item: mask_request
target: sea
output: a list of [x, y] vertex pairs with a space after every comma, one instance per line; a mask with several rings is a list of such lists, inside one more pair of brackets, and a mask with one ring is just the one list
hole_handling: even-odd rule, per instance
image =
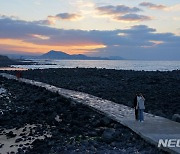
[[[12, 70], [20, 70], [35, 69], [39, 69], [58, 68], [98, 68], [103, 69], [101, 68], [109, 69], [124, 70], [128, 70], [143, 71], [141, 70], [148, 71], [165, 71], [180, 70], [180, 61], [148, 61], [128, 60], [41, 60], [43, 59], [39, 60], [35, 59], [37, 60], [30, 60], [36, 63], [35, 65], [12, 65]], [[5, 69], [11, 70], [11, 68], [7, 68]], [[3, 69], [2, 67], [1, 70]]]

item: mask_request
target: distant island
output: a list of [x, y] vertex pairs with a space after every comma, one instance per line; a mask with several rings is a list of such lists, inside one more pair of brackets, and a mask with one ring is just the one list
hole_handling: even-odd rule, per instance
[[4, 67], [18, 63], [17, 62], [17, 61], [9, 59], [7, 56], [0, 55], [0, 66], [3, 67]]
[[81, 54], [73, 54], [71, 55], [61, 51], [56, 51], [53, 50], [49, 51], [49, 52], [35, 58], [46, 59], [53, 59], [62, 60], [60, 59], [69, 60], [123, 60], [123, 58], [119, 57], [114, 58], [112, 57], [91, 57]]
[[23, 61], [23, 62], [19, 59], [10, 59], [8, 56], [0, 55], [0, 67], [10, 67], [12, 65], [29, 65], [27, 64], [31, 65], [29, 64], [34, 64], [34, 62], [31, 62], [27, 61], [29, 62]]

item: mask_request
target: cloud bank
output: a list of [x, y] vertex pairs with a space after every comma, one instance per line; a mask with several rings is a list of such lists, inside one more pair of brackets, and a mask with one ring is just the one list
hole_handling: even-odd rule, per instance
[[26, 21], [13, 19], [5, 17], [1, 17], [0, 20], [0, 49], [4, 51], [9, 50], [8, 47], [14, 47], [14, 51], [18, 46], [20, 39], [23, 45], [24, 42], [24, 49], [28, 48], [40, 46], [45, 48], [44, 52], [47, 52], [46, 46], [49, 48], [53, 49], [55, 48], [61, 50], [61, 46], [66, 46], [70, 49], [72, 46], [76, 46], [76, 50], [88, 49], [85, 51], [94, 56], [121, 56], [128, 59], [158, 59], [166, 60], [164, 59], [176, 60], [180, 60], [180, 51], [179, 47], [180, 41], [180, 36], [177, 36], [172, 33], [157, 33], [156, 29], [148, 27], [144, 25], [139, 25], [133, 26], [127, 29], [107, 30], [103, 31], [97, 30], [88, 30], [90, 31], [82, 30], [69, 30], [53, 28], [46, 26], [40, 25], [34, 22], [28, 22]]
[[143, 11], [139, 8], [135, 7], [130, 7], [123, 5], [119, 5], [115, 6], [111, 5], [109, 5], [105, 6], [97, 7], [96, 9], [102, 17], [103, 16], [109, 16], [114, 19], [118, 21], [120, 21], [125, 22], [123, 21], [130, 22], [138, 22], [145, 21], [153, 19], [152, 18], [148, 16], [136, 14], [138, 12]]
[[134, 22], [138, 22], [142, 21], [151, 20], [152, 18], [148, 16], [141, 15], [135, 14], [125, 14], [127, 15], [119, 16], [115, 16], [114, 19], [121, 21]]
[[55, 25], [56, 23], [56, 21], [64, 20], [67, 21], [76, 21], [82, 19], [82, 16], [80, 14], [72, 13], [60, 13], [54, 16], [50, 15], [46, 18], [48, 19], [43, 20], [33, 21], [35, 24], [44, 25]]
[[132, 13], [141, 11], [139, 8], [135, 7], [130, 7], [123, 5], [119, 5], [115, 6], [111, 5], [109, 5], [105, 6], [97, 7], [97, 9], [101, 14], [105, 14], [108, 15], [110, 14], [112, 15], [119, 14], [117, 15], [121, 14]]
[[148, 2], [143, 2], [138, 5], [152, 9], [162, 10], [166, 8], [168, 8], [164, 5], [159, 5]]

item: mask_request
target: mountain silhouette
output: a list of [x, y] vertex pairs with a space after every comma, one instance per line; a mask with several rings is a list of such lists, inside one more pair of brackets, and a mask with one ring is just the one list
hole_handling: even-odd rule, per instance
[[75, 60], [123, 60], [123, 58], [119, 57], [110, 57], [104, 58], [106, 57], [102, 58], [104, 57], [91, 57], [81, 54], [73, 54], [71, 55], [61, 51], [56, 51], [52, 50], [48, 52], [38, 57], [38, 58], [43, 59], [55, 59], [60, 60], [60, 59]]
[[85, 55], [81, 54], [73, 54], [71, 55], [61, 51], [56, 51], [53, 50], [49, 51], [50, 52], [44, 54], [40, 56], [39, 57], [39, 58], [44, 59], [62, 59], [77, 60], [109, 60], [108, 58], [94, 57], [89, 57]]

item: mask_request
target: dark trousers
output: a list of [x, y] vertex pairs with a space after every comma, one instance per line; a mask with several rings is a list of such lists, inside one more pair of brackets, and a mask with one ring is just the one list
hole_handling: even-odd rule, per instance
[[140, 122], [141, 121], [144, 121], [144, 116], [143, 112], [144, 110], [143, 109], [139, 109], [138, 113], [139, 117]]
[[135, 109], [135, 119], [138, 120], [138, 109]]

